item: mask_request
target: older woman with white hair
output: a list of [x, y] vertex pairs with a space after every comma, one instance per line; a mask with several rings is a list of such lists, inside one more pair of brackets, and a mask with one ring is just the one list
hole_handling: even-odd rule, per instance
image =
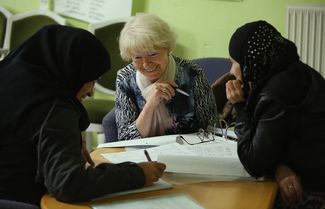
[[[207, 80], [202, 71], [198, 66], [186, 60], [172, 55], [172, 51], [175, 47], [176, 39], [168, 24], [155, 15], [149, 14], [138, 14], [130, 19], [125, 25], [121, 32], [119, 40], [120, 53], [123, 59], [133, 62], [118, 71], [116, 83], [116, 104], [115, 111], [118, 130], [118, 140], [125, 140], [169, 134], [197, 132], [201, 128], [205, 129], [209, 124], [213, 125], [217, 119], [215, 100]], [[104, 120], [103, 124], [104, 128], [108, 128]]]

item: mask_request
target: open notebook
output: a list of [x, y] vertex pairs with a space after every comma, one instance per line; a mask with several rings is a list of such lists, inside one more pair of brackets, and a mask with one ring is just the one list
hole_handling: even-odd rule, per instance
[[[217, 136], [215, 141], [193, 145], [189, 145], [185, 143], [181, 144], [174, 142], [155, 147], [151, 147], [146, 149], [150, 155], [152, 160], [162, 162], [167, 165], [166, 172], [169, 172], [183, 174], [193, 174], [205, 176], [212, 176], [217, 178], [215, 179], [228, 179], [235, 179], [246, 178], [253, 179], [245, 170], [240, 161], [237, 154], [237, 143], [234, 141], [225, 139]], [[140, 162], [147, 161], [143, 149], [124, 152], [102, 154], [105, 158], [114, 163], [126, 161]], [[184, 134], [182, 135], [188, 142], [194, 142], [198, 139], [196, 134]], [[176, 142], [175, 135], [171, 135], [167, 136], [159, 136], [162, 140], [166, 137], [166, 141], [173, 137]]]

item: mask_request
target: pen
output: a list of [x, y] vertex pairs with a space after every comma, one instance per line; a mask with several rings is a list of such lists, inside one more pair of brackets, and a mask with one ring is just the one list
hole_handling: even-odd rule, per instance
[[186, 92], [178, 88], [176, 88], [176, 91], [184, 95], [189, 97], [190, 95]]
[[148, 152], [146, 151], [148, 150], [144, 150], [144, 153], [148, 161], [151, 162], [152, 161], [150, 157]]

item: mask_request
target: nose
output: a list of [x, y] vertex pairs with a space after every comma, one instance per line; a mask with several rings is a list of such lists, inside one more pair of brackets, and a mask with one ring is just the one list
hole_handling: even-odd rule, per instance
[[143, 66], [145, 69], [150, 68], [151, 64], [151, 63], [150, 59], [146, 58], [143, 58]]

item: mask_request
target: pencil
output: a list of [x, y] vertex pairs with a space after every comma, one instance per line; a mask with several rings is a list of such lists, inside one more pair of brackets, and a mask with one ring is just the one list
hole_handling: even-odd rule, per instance
[[146, 151], [148, 150], [144, 150], [144, 153], [148, 161], [151, 162], [152, 161], [150, 157], [148, 152]]
[[178, 88], [176, 88], [176, 91], [184, 95], [189, 97], [190, 95], [186, 92]]

